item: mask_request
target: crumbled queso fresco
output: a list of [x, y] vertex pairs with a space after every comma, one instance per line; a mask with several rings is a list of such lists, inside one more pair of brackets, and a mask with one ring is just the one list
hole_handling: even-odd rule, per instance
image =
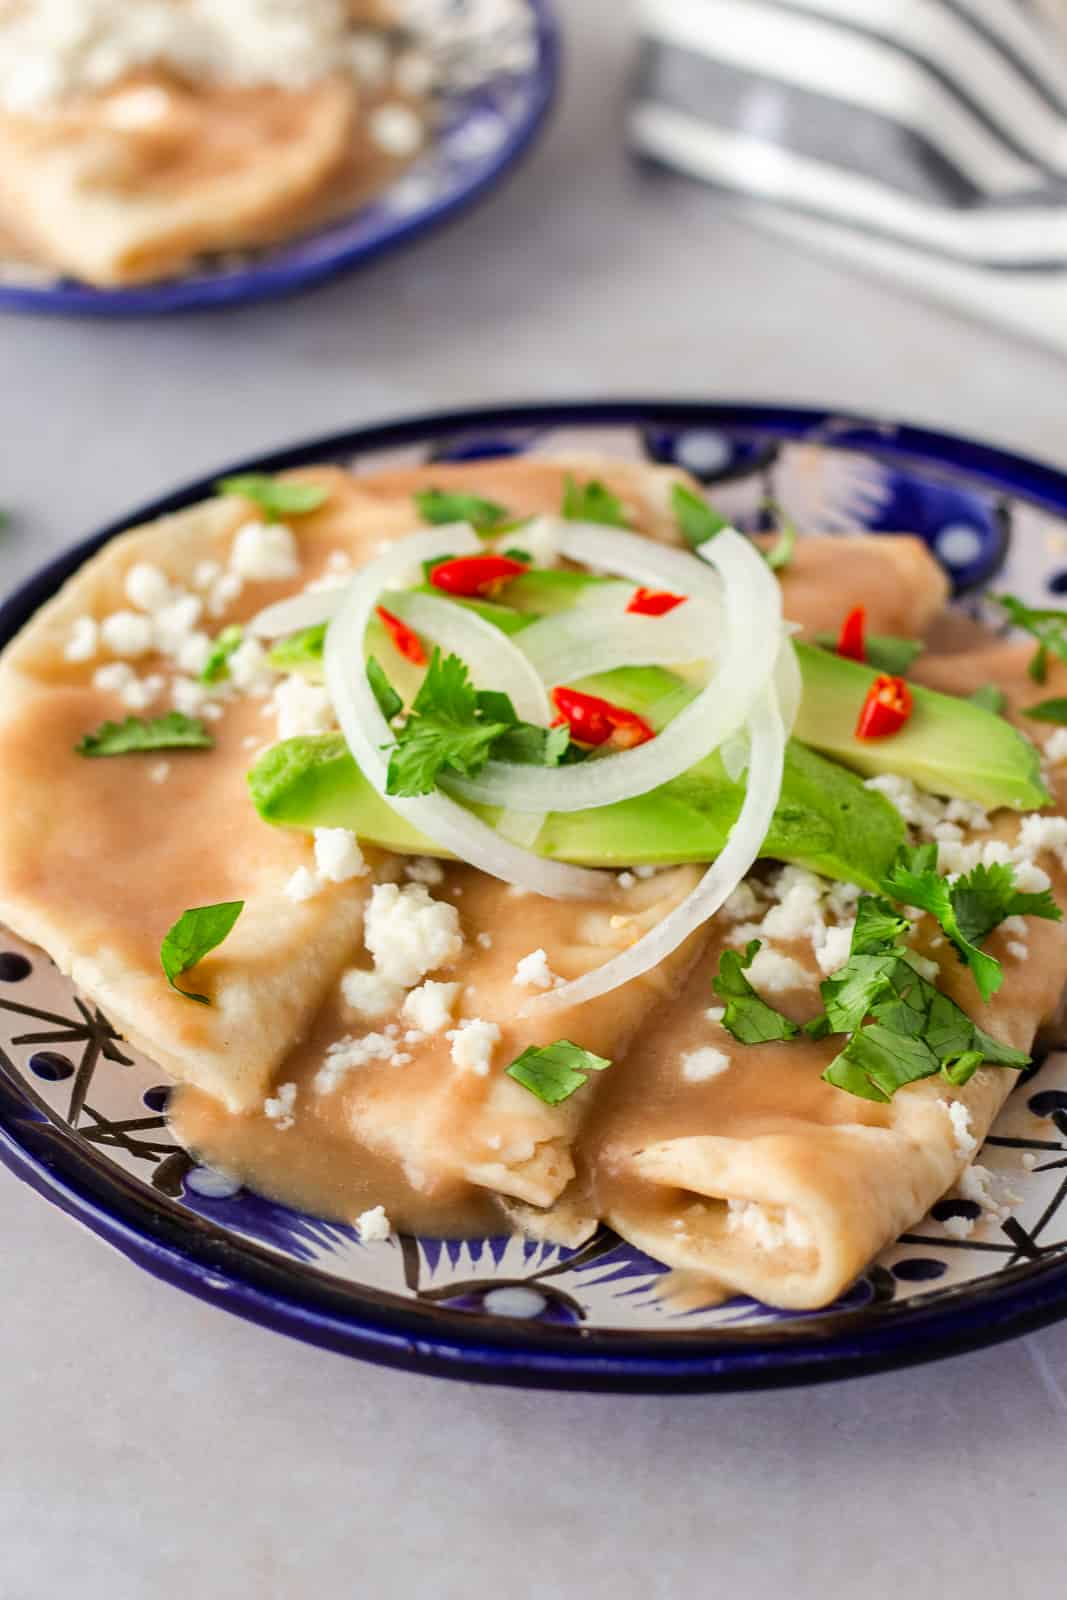
[[392, 1224], [381, 1204], [362, 1213], [355, 1221], [362, 1243], [383, 1242], [389, 1239], [392, 1232]]

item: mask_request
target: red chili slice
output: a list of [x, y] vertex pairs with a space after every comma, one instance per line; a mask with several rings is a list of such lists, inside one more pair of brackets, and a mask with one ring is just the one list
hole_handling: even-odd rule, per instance
[[870, 686], [856, 725], [855, 736], [862, 739], [882, 738], [899, 732], [910, 718], [913, 708], [912, 694], [902, 677], [880, 674]]
[[579, 743], [591, 746], [601, 746], [609, 741], [621, 749], [631, 748], [655, 737], [654, 729], [640, 716], [601, 698], [559, 685], [552, 690], [552, 699], [561, 715], [560, 719], [568, 724], [573, 738]]
[[862, 663], [866, 660], [865, 636], [866, 624], [866, 614], [864, 605], [857, 605], [847, 615], [842, 624], [835, 652], [840, 656]]
[[528, 570], [528, 564], [503, 555], [488, 554], [449, 559], [434, 567], [429, 575], [431, 584], [449, 594], [465, 598], [484, 597], [495, 593], [498, 588]]
[[628, 613], [653, 616], [659, 616], [665, 614], [684, 602], [686, 598], [666, 591], [656, 591], [640, 587], [635, 592], [626, 609]]
[[417, 666], [423, 666], [427, 664], [428, 657], [419, 636], [399, 618], [379, 604], [376, 608], [377, 614], [385, 627], [394, 646], [402, 656]]

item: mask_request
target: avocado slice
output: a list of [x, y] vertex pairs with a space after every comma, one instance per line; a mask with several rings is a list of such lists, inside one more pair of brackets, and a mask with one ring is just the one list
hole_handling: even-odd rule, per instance
[[795, 738], [867, 777], [890, 773], [906, 776], [933, 793], [974, 801], [989, 811], [1003, 806], [1025, 811], [1048, 805], [1050, 797], [1041, 777], [1038, 749], [1007, 721], [971, 701], [909, 684], [914, 706], [911, 717], [900, 731], [885, 739], [857, 740], [853, 729], [869, 688], [877, 675], [873, 669], [801, 642], [795, 646], [803, 680], [803, 694], [794, 732]]
[[[602, 867], [711, 861], [719, 854], [744, 800], [744, 783], [728, 780], [717, 752], [674, 780], [643, 796], [590, 810], [547, 816], [535, 849], [548, 858]], [[874, 890], [887, 872], [903, 838], [903, 826], [893, 806], [841, 767], [790, 741], [781, 794], [762, 854]], [[303, 829], [344, 825], [364, 840], [398, 852], [437, 855], [444, 853], [398, 815], [375, 792], [359, 771], [340, 733], [289, 739], [264, 752], [249, 775], [250, 794], [260, 815], [272, 824]], [[492, 824], [500, 813], [493, 808], [473, 807], [476, 813]], [[620, 703], [622, 684], [612, 684]]]
[[[853, 729], [876, 670], [811, 645], [795, 644], [804, 690], [794, 739], [867, 777], [890, 773], [909, 778], [933, 793], [973, 801], [985, 808], [1039, 809], [1051, 799], [1041, 779], [1039, 750], [1005, 719], [970, 701], [911, 684], [914, 713], [901, 731], [883, 740], [858, 740]], [[592, 587], [619, 582], [571, 571], [532, 568], [506, 586], [507, 601], [459, 600], [511, 635], [540, 615], [569, 609]], [[575, 685], [640, 712], [659, 728], [693, 698], [697, 690], [676, 674], [656, 668], [624, 668]], [[322, 629], [311, 629], [276, 646], [270, 659], [281, 668], [321, 678]], [[368, 630], [368, 650], [377, 656], [405, 698], [417, 688], [417, 671], [396, 652], [377, 619]]]

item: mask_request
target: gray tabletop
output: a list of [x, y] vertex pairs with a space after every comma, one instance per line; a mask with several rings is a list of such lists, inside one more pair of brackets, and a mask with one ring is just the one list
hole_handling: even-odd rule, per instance
[[[76, 1589], [83, 1600], [379, 1595], [445, 1600], [493, 1591], [524, 1597], [673, 1596], [744, 1588], [755, 1597], [957, 1596], [1043, 1600], [1063, 1589], [1062, 1502], [1067, 1476], [1067, 1326], [929, 1367], [805, 1391], [683, 1399], [522, 1394], [407, 1377], [308, 1349], [227, 1317], [140, 1274], [11, 1179], [0, 1176], [5, 1291], [0, 1322], [0, 1597], [39, 1600]], [[698, 190], [631, 171], [619, 139], [631, 39], [616, 0], [570, 0], [567, 87], [554, 127], [517, 178], [463, 223], [372, 269], [298, 301], [230, 314], [126, 325], [7, 317], [0, 325], [0, 500], [17, 515], [0, 548], [0, 581], [6, 587], [63, 544], [135, 503], [231, 458], [316, 432], [431, 407], [523, 398], [638, 394], [791, 399], [903, 414], [1065, 461], [1064, 362], [809, 256], [748, 225]]]

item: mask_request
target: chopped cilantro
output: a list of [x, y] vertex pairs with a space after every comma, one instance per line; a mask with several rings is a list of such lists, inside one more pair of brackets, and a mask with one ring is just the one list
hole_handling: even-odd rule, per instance
[[480, 534], [487, 535], [510, 517], [506, 508], [490, 500], [471, 494], [430, 488], [416, 493], [414, 499], [420, 515], [424, 521], [436, 525], [464, 522], [468, 523]]
[[722, 516], [701, 496], [682, 484], [676, 482], [672, 487], [672, 509], [684, 539], [694, 549], [711, 539], [729, 525], [728, 519]]
[[[865, 638], [866, 662], [877, 671], [897, 676], [904, 676], [924, 648], [921, 641], [902, 636], [869, 634]], [[836, 634], [818, 631], [815, 635], [815, 642], [822, 647], [835, 653], [838, 640]]]
[[739, 1042], [750, 1044], [792, 1039], [799, 1032], [796, 1025], [761, 998], [744, 975], [761, 946], [761, 940], [754, 939], [749, 942], [743, 955], [734, 950], [724, 950], [721, 955], [718, 972], [711, 983], [715, 993], [727, 1002], [722, 1024]]
[[201, 720], [173, 711], [155, 718], [147, 719], [130, 716], [122, 722], [105, 721], [93, 732], [85, 735], [75, 747], [76, 753], [90, 757], [102, 757], [179, 748], [213, 748], [214, 740]]
[[1046, 680], [1049, 654], [1067, 663], [1067, 611], [1051, 608], [1031, 608], [1015, 596], [1008, 594], [991, 596], [1002, 608], [1015, 626], [1031, 634], [1038, 642], [1038, 647], [1028, 666], [1028, 673], [1034, 681], [1042, 683]]
[[222, 629], [213, 642], [212, 648], [199, 675], [201, 681], [207, 683], [219, 682], [229, 676], [229, 658], [237, 649], [241, 643], [244, 629], [235, 624]]
[[501, 553], [507, 558], [525, 563], [527, 565], [533, 565], [533, 557], [531, 553], [523, 548], [515, 547], [508, 547]]
[[1004, 691], [992, 682], [980, 685], [966, 697], [970, 702], [996, 715], [1003, 712], [1007, 700]]
[[505, 1069], [508, 1075], [546, 1104], [556, 1105], [567, 1099], [588, 1082], [588, 1073], [604, 1071], [612, 1062], [566, 1040], [559, 1040], [544, 1047], [528, 1047]]
[[237, 921], [244, 907], [244, 901], [234, 901], [193, 908], [184, 911], [164, 937], [160, 953], [161, 965], [168, 982], [182, 996], [201, 1004], [211, 1004], [209, 997], [180, 988], [175, 980], [197, 964], [211, 951], [224, 941]]
[[402, 699], [390, 682], [384, 670], [374, 656], [367, 659], [366, 668], [367, 678], [380, 710], [386, 721], [390, 721], [399, 714], [403, 707]]
[[798, 537], [798, 531], [795, 525], [775, 502], [768, 502], [767, 508], [777, 519], [779, 532], [777, 542], [764, 552], [766, 563], [773, 570], [781, 570], [788, 566], [793, 556]]
[[579, 485], [571, 475], [566, 474], [562, 513], [566, 520], [586, 521], [619, 527], [628, 526], [621, 502], [605, 485], [595, 479]]
[[320, 508], [329, 497], [329, 490], [317, 484], [282, 481], [270, 475], [253, 473], [228, 477], [219, 481], [215, 487], [221, 495], [235, 495], [251, 500], [259, 506], [268, 522], [278, 521], [281, 517], [307, 514]]
[[[479, 774], [492, 753], [509, 760], [546, 765], [558, 765], [569, 749], [570, 737], [568, 728], [546, 729], [520, 721], [508, 696], [498, 691], [476, 691], [466, 666], [457, 655], [443, 656], [437, 648], [413, 703], [410, 715], [398, 729], [390, 755], [387, 783], [388, 794], [411, 796], [430, 792], [445, 770], [469, 777]], [[368, 675], [384, 715], [395, 716], [402, 705], [378, 664], [368, 660]]]
[[1025, 715], [1036, 720], [1045, 721], [1067, 726], [1067, 698], [1060, 697], [1045, 700], [1025, 709]]
[[271, 650], [268, 658], [270, 666], [287, 671], [298, 671], [308, 666], [320, 666], [323, 660], [327, 623], [320, 623], [302, 630], [276, 643]]
[[1020, 892], [1016, 888], [1011, 864], [978, 865], [951, 883], [937, 871], [938, 848], [935, 842], [914, 847], [903, 846], [882, 889], [900, 903], [918, 907], [934, 916], [964, 962], [971, 970], [983, 1000], [988, 1000], [1000, 988], [1003, 976], [999, 961], [978, 948], [992, 930], [1010, 915], [1031, 915], [1058, 921], [1063, 916], [1048, 890], [1038, 894]]

